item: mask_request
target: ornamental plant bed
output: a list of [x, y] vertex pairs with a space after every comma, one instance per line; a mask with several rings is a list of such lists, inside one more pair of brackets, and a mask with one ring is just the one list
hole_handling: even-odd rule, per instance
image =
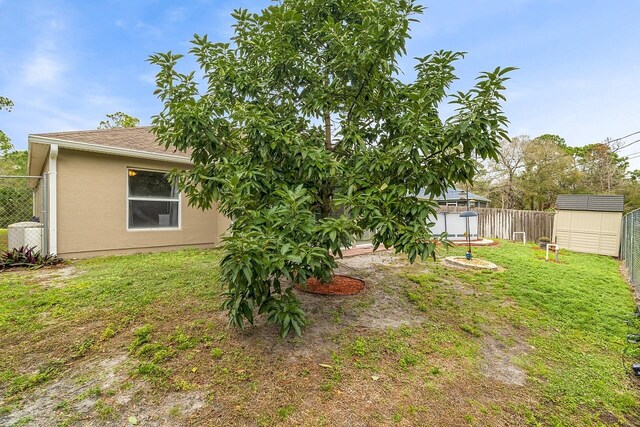
[[349, 276], [341, 275], [334, 275], [332, 281], [327, 283], [322, 283], [321, 280], [314, 278], [308, 280], [305, 287], [296, 284], [296, 288], [305, 292], [317, 294], [330, 295], [354, 295], [359, 293], [363, 289], [365, 285], [364, 281]]

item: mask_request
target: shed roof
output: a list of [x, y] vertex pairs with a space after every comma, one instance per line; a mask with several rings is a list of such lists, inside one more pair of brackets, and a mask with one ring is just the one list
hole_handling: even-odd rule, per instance
[[620, 195], [594, 195], [572, 194], [558, 195], [555, 207], [559, 210], [567, 210], [611, 212], [622, 212], [624, 209], [624, 196]]

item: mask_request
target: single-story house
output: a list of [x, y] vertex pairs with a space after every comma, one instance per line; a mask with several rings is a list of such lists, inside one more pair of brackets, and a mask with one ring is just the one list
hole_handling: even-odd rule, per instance
[[38, 181], [35, 193], [47, 197], [34, 197], [35, 204], [43, 203], [47, 206], [34, 206], [34, 212], [46, 212], [46, 218], [42, 220], [47, 229], [49, 253], [55, 253], [65, 258], [80, 258], [101, 255], [159, 251], [183, 248], [201, 248], [218, 246], [230, 223], [215, 207], [207, 211], [189, 206], [186, 197], [177, 190], [176, 182], [169, 182], [166, 174], [174, 169], [191, 168], [190, 154], [168, 150], [158, 144], [149, 127], [138, 127], [39, 134], [28, 135], [28, 175], [47, 177]]
[[[440, 206], [445, 208], [449, 207], [460, 208], [458, 209], [439, 209], [436, 217], [430, 219], [434, 224], [432, 232], [437, 235], [443, 233], [447, 233], [448, 239], [453, 241], [460, 240], [466, 240], [468, 234], [472, 240], [476, 240], [480, 238], [478, 234], [478, 216], [467, 218], [461, 216], [462, 211], [467, 209], [467, 205], [471, 209], [488, 207], [490, 200], [486, 198], [465, 190], [461, 190], [456, 188], [451, 188], [444, 195], [433, 197], [433, 200]], [[421, 199], [431, 200], [431, 196], [426, 194], [423, 190], [416, 196]]]
[[459, 206], [466, 207], [468, 202], [470, 207], [486, 208], [489, 206], [490, 200], [484, 197], [469, 191], [453, 188], [455, 189], [450, 189], [443, 195], [435, 198], [435, 201], [441, 206]]
[[[471, 192], [455, 188], [446, 190], [448, 191], [440, 196], [438, 196], [433, 199], [438, 205], [448, 207], [466, 207], [468, 201], [469, 207], [487, 208], [490, 204], [490, 200], [484, 197]], [[429, 198], [423, 191], [418, 194], [418, 198]]]

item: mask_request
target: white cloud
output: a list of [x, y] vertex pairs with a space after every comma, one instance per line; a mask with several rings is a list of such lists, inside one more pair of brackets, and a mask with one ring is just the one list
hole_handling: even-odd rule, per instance
[[135, 114], [130, 101], [115, 95], [106, 82], [97, 82], [94, 74], [81, 75], [84, 64], [78, 63], [78, 59], [83, 56], [81, 41], [76, 39], [74, 34], [73, 15], [53, 9], [39, 9], [32, 18], [39, 21], [22, 41], [19, 49], [15, 49], [13, 54], [4, 61], [0, 61], [0, 73], [5, 74], [6, 78], [0, 79], [0, 92], [14, 100], [16, 107], [7, 117], [7, 122], [3, 124], [3, 128], [12, 139], [17, 148], [25, 148], [27, 134], [34, 133], [95, 128], [106, 113], [117, 111], [125, 111]]
[[184, 22], [186, 18], [187, 14], [187, 9], [184, 7], [175, 7], [177, 8], [172, 8], [166, 11], [165, 12], [165, 16], [168, 22], [173, 23], [177, 23]]
[[163, 32], [157, 27], [153, 25], [148, 24], [141, 21], [137, 21], [135, 25], [136, 30], [141, 36], [145, 37], [160, 38]]
[[156, 74], [153, 72], [148, 73], [139, 74], [138, 76], [138, 80], [145, 83], [155, 86], [156, 82]]
[[61, 31], [65, 29], [66, 29], [66, 22], [61, 18], [55, 17], [51, 19], [46, 23], [46, 24], [50, 30], [55, 31]]
[[89, 107], [98, 107], [106, 111], [127, 109], [126, 106], [128, 103], [125, 99], [115, 96], [97, 93], [93, 91], [86, 94], [82, 99], [82, 103]]
[[28, 58], [24, 67], [22, 81], [23, 79], [24, 84], [31, 86], [57, 85], [62, 76], [65, 67], [64, 67], [63, 63], [53, 57], [53, 55], [36, 53], [32, 58]]
[[[30, 114], [28, 119], [29, 123], [28, 127], [30, 133], [43, 132], [48, 132], [89, 128], [96, 127], [99, 121], [96, 117], [87, 117], [87, 113], [84, 108], [74, 109], [64, 109], [55, 104], [47, 97], [43, 97], [28, 101], [24, 107], [29, 110]], [[37, 123], [29, 117], [38, 117]]]

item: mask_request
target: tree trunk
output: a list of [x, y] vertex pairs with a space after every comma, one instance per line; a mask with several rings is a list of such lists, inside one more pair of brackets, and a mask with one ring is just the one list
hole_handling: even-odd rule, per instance
[[[321, 218], [326, 218], [330, 216], [331, 210], [331, 195], [328, 183], [324, 183], [322, 190], [322, 199], [321, 214]], [[325, 149], [328, 151], [332, 151], [331, 130], [331, 119], [329, 110], [325, 110], [324, 114], [325, 134]]]
[[322, 195], [321, 218], [324, 218], [322, 219], [329, 217], [331, 212], [331, 198], [327, 190], [326, 192], [326, 188]]
[[333, 150], [332, 149], [331, 132], [331, 120], [330, 113], [327, 109], [324, 113], [325, 135], [325, 149], [329, 151]]

